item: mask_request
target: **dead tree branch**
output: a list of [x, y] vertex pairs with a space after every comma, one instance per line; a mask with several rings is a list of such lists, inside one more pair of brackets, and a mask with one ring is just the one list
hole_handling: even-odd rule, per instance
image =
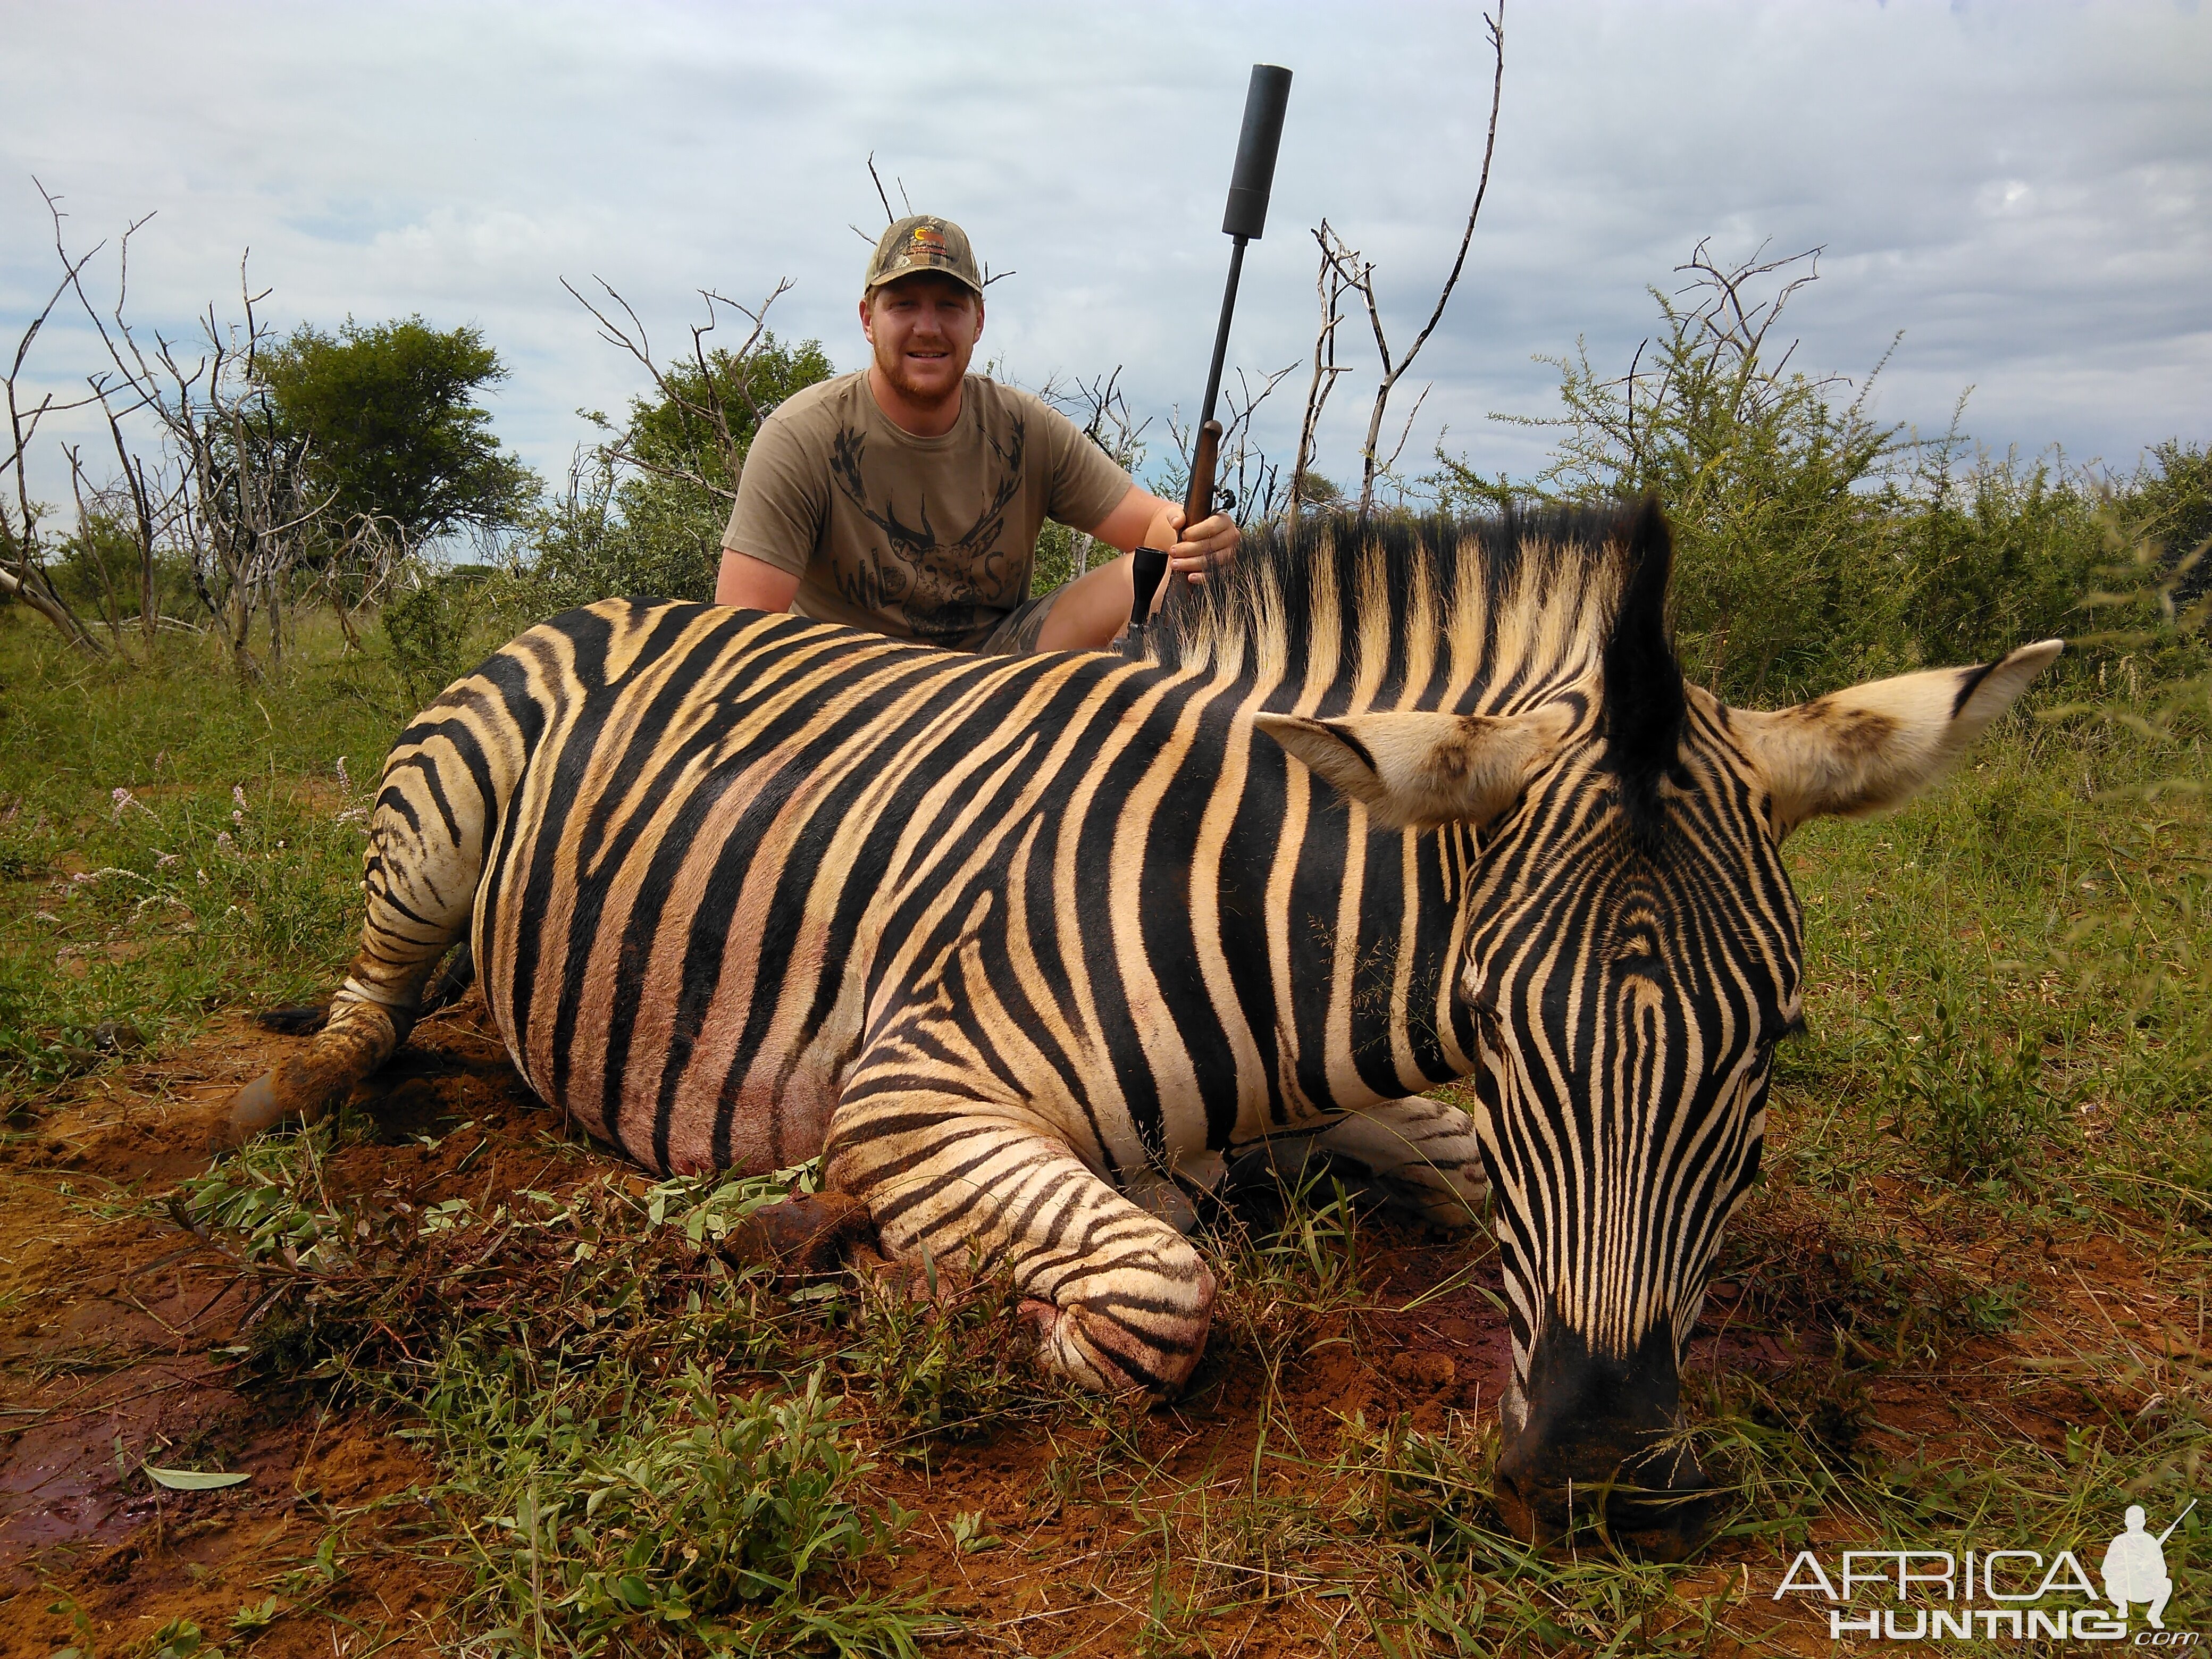
[[[698, 290], [708, 307], [708, 321], [690, 325], [691, 348], [687, 370], [697, 376], [696, 388], [660, 364], [653, 355], [646, 326], [629, 302], [603, 278], [594, 278], [625, 321], [617, 321], [562, 278], [562, 287], [593, 317], [603, 339], [624, 351], [645, 368], [663, 399], [677, 411], [688, 440], [696, 422], [710, 441], [725, 476], [716, 478], [694, 462], [673, 462], [640, 453], [627, 434], [617, 436], [606, 448], [608, 459], [656, 476], [681, 482], [734, 501], [744, 448], [732, 422], [731, 392], [741, 401], [750, 417], [744, 430], [754, 431], [764, 416], [749, 372], [766, 333], [769, 309], [793, 284], [782, 278], [757, 307], [749, 307], [710, 289]], [[716, 307], [726, 307], [745, 319], [750, 329], [733, 352], [708, 349], [706, 339], [720, 324]]]
[[[1297, 361], [1265, 374], [1255, 391], [1246, 370], [1237, 370], [1236, 390], [1224, 386], [1223, 398], [1227, 415], [1218, 452], [1217, 480], [1234, 475], [1238, 485], [1228, 492], [1233, 498], [1226, 507], [1241, 523], [1251, 521], [1255, 500], [1262, 518], [1272, 514], [1280, 466], [1253, 443], [1254, 419], [1258, 409], [1298, 364]], [[1184, 455], [1192, 452], [1195, 434], [1183, 427], [1175, 413], [1167, 419], [1171, 444]], [[1171, 481], [1168, 494], [1179, 496], [1184, 484]]]
[[886, 226], [895, 223], [898, 216], [891, 210], [884, 187], [876, 167], [872, 149], [867, 157], [867, 169], [886, 216]]
[[[1316, 284], [1321, 315], [1315, 339], [1312, 368], [1306, 395], [1288, 503], [1289, 514], [1294, 531], [1309, 492], [1307, 481], [1317, 448], [1318, 428], [1326, 404], [1340, 376], [1348, 371], [1349, 366], [1338, 364], [1336, 333], [1342, 319], [1341, 302], [1347, 286], [1340, 252], [1342, 243], [1325, 217], [1313, 233], [1321, 251]], [[1343, 250], [1356, 264], [1357, 252]]]
[[[1077, 379], [1069, 391], [1049, 380], [1038, 392], [1041, 398], [1061, 410], [1126, 471], [1134, 473], [1146, 453], [1143, 435], [1151, 424], [1151, 417], [1135, 418], [1119, 383], [1123, 369], [1118, 365], [1109, 374], [1096, 376], [1087, 383]], [[1073, 542], [1073, 573], [1079, 576], [1087, 571], [1097, 546], [1095, 537], [1079, 530]]]
[[46, 507], [33, 497], [28, 479], [31, 447], [40, 424], [50, 416], [73, 411], [98, 399], [98, 391], [86, 398], [63, 400], [49, 391], [31, 402], [25, 376], [32, 349], [63, 297], [78, 287], [82, 271], [104, 244], [72, 260], [62, 245], [60, 202], [39, 185], [53, 222], [64, 273], [59, 282], [20, 335], [0, 385], [7, 402], [9, 453], [0, 459], [0, 476], [5, 476], [7, 499], [0, 499], [0, 592], [21, 601], [46, 620], [71, 646], [91, 655], [102, 655], [102, 647], [55, 586], [46, 568], [49, 539], [42, 527]]
[[[1363, 477], [1358, 510], [1364, 520], [1372, 509], [1376, 476], [1391, 465], [1379, 457], [1381, 436], [1389, 400], [1399, 381], [1410, 368], [1438, 325], [1460, 277], [1486, 197], [1494, 155], [1504, 69], [1504, 18], [1505, 0], [1498, 0], [1495, 12], [1484, 19], [1493, 56], [1492, 102], [1480, 179], [1455, 258], [1427, 320], [1401, 358], [1394, 360], [1385, 331], [1374, 282], [1374, 266], [1347, 249], [1351, 258], [1340, 264], [1346, 289], [1358, 292], [1364, 301], [1382, 374], [1374, 398], [1362, 451]], [[1403, 438], [1392, 459], [1403, 449]]]

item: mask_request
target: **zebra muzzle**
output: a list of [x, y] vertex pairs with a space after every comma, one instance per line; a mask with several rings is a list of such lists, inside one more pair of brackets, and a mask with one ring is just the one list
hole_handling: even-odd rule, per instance
[[1577, 1333], [1555, 1324], [1543, 1331], [1531, 1356], [1524, 1413], [1517, 1428], [1509, 1425], [1497, 1471], [1496, 1498], [1509, 1526], [1538, 1544], [1558, 1542], [1589, 1526], [1635, 1553], [1657, 1559], [1680, 1558], [1694, 1546], [1711, 1517], [1711, 1486], [1693, 1455], [1675, 1433], [1680, 1376], [1669, 1332], [1664, 1324], [1650, 1332], [1634, 1353], [1617, 1358], [1595, 1353]]

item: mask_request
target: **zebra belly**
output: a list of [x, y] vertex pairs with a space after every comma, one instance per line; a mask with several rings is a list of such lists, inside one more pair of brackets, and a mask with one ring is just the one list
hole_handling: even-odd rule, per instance
[[[623, 677], [574, 690], [538, 744], [505, 809], [477, 895], [473, 933], [485, 994], [515, 1064], [538, 1093], [651, 1168], [780, 1168], [814, 1156], [856, 1061], [866, 1027], [894, 1019], [973, 920], [965, 902], [1002, 876], [1006, 842], [1035, 820], [1040, 707], [1079, 669], [1030, 659], [986, 659], [925, 652], [781, 617], [635, 659]], [[714, 631], [728, 614], [672, 606], [671, 617]]]
[[858, 973], [850, 949], [833, 950], [817, 921], [797, 939], [775, 902], [766, 847], [746, 872], [730, 869], [740, 842], [726, 797], [692, 836], [664, 836], [647, 852], [598, 869], [555, 853], [561, 869], [539, 902], [508, 902], [489, 883], [479, 898], [475, 949], [486, 996], [517, 1068], [540, 1097], [648, 1168], [684, 1174], [724, 1167], [755, 1174], [805, 1161], [818, 1152], [859, 1037]]
[[823, 881], [802, 846], [817, 823], [809, 801], [836, 779], [817, 773], [811, 790], [780, 787], [781, 767], [743, 749], [637, 781], [587, 767], [580, 787], [562, 788], [558, 749], [535, 762], [517, 797], [477, 903], [475, 949], [486, 996], [518, 1069], [540, 1096], [651, 1169], [688, 1172], [722, 1167], [755, 1173], [801, 1162], [817, 1153], [858, 1044], [866, 954], [843, 881]]
[[[519, 1070], [539, 1095], [650, 1168], [771, 1170], [812, 1157], [863, 1062], [901, 1040], [972, 1058], [945, 1070], [946, 1086], [994, 1109], [1018, 1111], [1116, 1184], [1205, 1163], [1229, 1145], [1382, 1099], [1353, 1061], [1370, 998], [1351, 992], [1361, 951], [1326, 946], [1333, 933], [1359, 927], [1366, 857], [1245, 789], [1246, 749], [1227, 730], [1237, 688], [1167, 678], [1097, 657], [978, 659], [908, 648], [816, 624], [687, 605], [642, 608], [611, 602], [530, 637], [576, 642], [571, 658], [543, 647], [545, 724], [502, 800], [477, 891], [473, 943], [487, 1000]], [[1415, 868], [1387, 845], [1390, 891]]]

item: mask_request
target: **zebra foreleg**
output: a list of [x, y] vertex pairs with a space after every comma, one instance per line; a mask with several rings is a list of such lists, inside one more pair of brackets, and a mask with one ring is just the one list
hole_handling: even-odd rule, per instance
[[1040, 1363], [1093, 1389], [1173, 1394], [1188, 1378], [1203, 1352], [1215, 1290], [1211, 1273], [1175, 1226], [1135, 1206], [1077, 1158], [1064, 1142], [1010, 1110], [905, 1089], [846, 1101], [832, 1121], [825, 1157], [825, 1184], [867, 1203], [884, 1253], [902, 1262], [933, 1260], [989, 1273], [1006, 1271], [1040, 1331]]
[[1389, 1201], [1437, 1227], [1466, 1231], [1480, 1225], [1490, 1188], [1478, 1133], [1470, 1116], [1459, 1107], [1426, 1097], [1410, 1097], [1350, 1114], [1316, 1138], [1318, 1146], [1364, 1164]]

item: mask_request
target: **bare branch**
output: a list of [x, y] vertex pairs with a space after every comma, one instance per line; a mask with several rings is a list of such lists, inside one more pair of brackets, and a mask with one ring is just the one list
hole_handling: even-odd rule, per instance
[[1394, 468], [1409, 437], [1412, 426], [1434, 384], [1425, 384], [1417, 398], [1413, 409], [1408, 412], [1400, 439], [1388, 460], [1381, 463], [1379, 471], [1386, 473]]
[[[1119, 383], [1123, 369], [1118, 365], [1109, 375], [1094, 376], [1091, 381], [1073, 380], [1072, 390], [1061, 388], [1056, 379], [1048, 381], [1038, 396], [1066, 414], [1126, 471], [1135, 472], [1146, 452], [1142, 435], [1152, 422], [1149, 416], [1140, 420], [1133, 416]], [[1087, 570], [1097, 543], [1088, 532], [1077, 532], [1073, 541], [1073, 569], [1078, 575]]]
[[1299, 366], [1297, 359], [1267, 374], [1255, 392], [1245, 371], [1237, 370], [1237, 391], [1224, 392], [1230, 417], [1225, 423], [1218, 453], [1217, 478], [1233, 473], [1237, 481], [1233, 501], [1223, 509], [1249, 520], [1254, 498], [1272, 498], [1273, 480], [1279, 469], [1251, 443], [1255, 414], [1279, 385]]
[[[646, 370], [663, 403], [673, 407], [687, 439], [695, 422], [707, 429], [724, 472], [718, 477], [693, 463], [671, 464], [639, 453], [626, 433], [616, 434], [599, 451], [610, 466], [629, 466], [650, 475], [683, 483], [732, 501], [743, 464], [743, 448], [726, 394], [725, 379], [731, 379], [755, 429], [766, 415], [753, 385], [750, 369], [767, 332], [769, 309], [793, 284], [782, 278], [757, 306], [748, 306], [711, 289], [698, 290], [708, 308], [708, 321], [692, 325], [689, 368], [698, 376], [696, 394], [678, 375], [664, 369], [654, 358], [645, 326], [625, 299], [602, 278], [594, 278], [626, 321], [618, 321], [562, 278], [562, 287], [594, 318], [602, 338], [624, 350]], [[726, 307], [745, 319], [750, 327], [734, 351], [709, 351], [705, 339], [719, 325], [716, 307]]]
[[886, 216], [886, 226], [895, 223], [898, 216], [890, 208], [884, 187], [874, 163], [872, 149], [867, 156], [867, 169]]
[[1342, 320], [1341, 302], [1346, 286], [1341, 259], [1345, 254], [1356, 263], [1357, 252], [1345, 248], [1326, 218], [1313, 233], [1321, 252], [1316, 287], [1320, 314], [1288, 504], [1292, 526], [1296, 526], [1307, 494], [1306, 480], [1316, 450], [1318, 428], [1326, 404], [1338, 379], [1349, 367], [1337, 363], [1336, 331]]
[[1372, 406], [1363, 451], [1363, 479], [1358, 510], [1363, 520], [1371, 511], [1375, 476], [1382, 464], [1378, 456], [1381, 430], [1389, 399], [1397, 382], [1412, 365], [1438, 325], [1462, 272], [1474, 232], [1486, 198], [1495, 151], [1504, 66], [1504, 21], [1505, 0], [1498, 0], [1496, 11], [1484, 19], [1493, 56], [1492, 102], [1482, 164], [1477, 188], [1455, 260], [1428, 319], [1401, 360], [1393, 362], [1381, 319], [1370, 264], [1358, 263], [1356, 273], [1346, 268], [1347, 285], [1359, 291], [1365, 301], [1382, 370]]

